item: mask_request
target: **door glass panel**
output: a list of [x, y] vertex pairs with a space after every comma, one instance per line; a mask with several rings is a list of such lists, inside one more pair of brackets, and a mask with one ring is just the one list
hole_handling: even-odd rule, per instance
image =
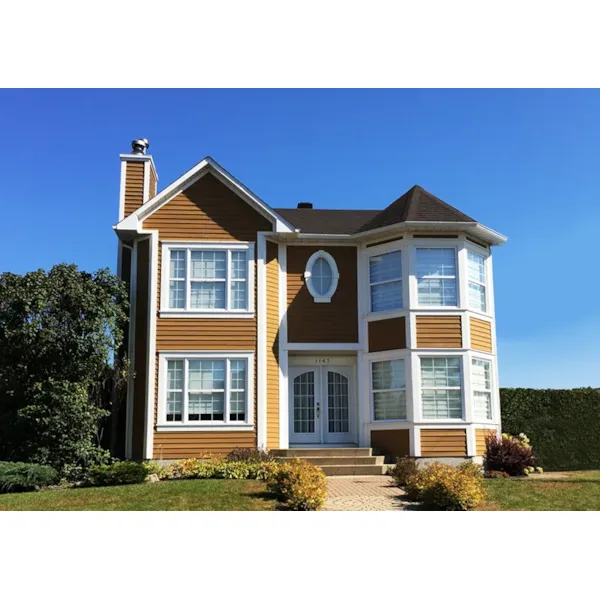
[[327, 378], [328, 408], [328, 433], [349, 433], [349, 386], [347, 378], [339, 373], [329, 371]]
[[294, 402], [294, 433], [315, 433], [315, 396], [314, 373], [312, 370], [301, 374], [294, 378], [293, 390]]

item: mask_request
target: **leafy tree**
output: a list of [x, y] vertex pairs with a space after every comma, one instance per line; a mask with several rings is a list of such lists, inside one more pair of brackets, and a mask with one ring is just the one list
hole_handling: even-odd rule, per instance
[[122, 368], [119, 350], [123, 340], [123, 330], [127, 320], [127, 292], [125, 284], [105, 268], [92, 274], [79, 271], [75, 265], [58, 264], [49, 271], [40, 270], [21, 275], [6, 273], [0, 275], [0, 460], [33, 460], [54, 466], [64, 474], [83, 469], [102, 458], [103, 452], [99, 447], [99, 433], [108, 413], [105, 392], [107, 374]]

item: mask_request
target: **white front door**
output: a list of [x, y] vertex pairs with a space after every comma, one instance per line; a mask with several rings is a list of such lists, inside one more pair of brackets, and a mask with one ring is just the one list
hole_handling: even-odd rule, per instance
[[353, 367], [344, 366], [309, 366], [289, 368], [290, 428], [290, 444], [337, 444], [352, 443], [356, 441], [355, 428], [355, 400]]

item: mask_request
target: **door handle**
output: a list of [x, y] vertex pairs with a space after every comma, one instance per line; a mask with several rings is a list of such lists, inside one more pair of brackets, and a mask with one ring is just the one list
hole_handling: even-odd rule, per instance
[[316, 416], [319, 417], [320, 417], [320, 404], [318, 401], [316, 404]]

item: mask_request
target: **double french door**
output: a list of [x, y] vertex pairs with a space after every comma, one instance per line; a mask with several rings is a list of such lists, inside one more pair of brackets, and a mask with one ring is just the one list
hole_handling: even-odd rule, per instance
[[311, 366], [309, 367], [293, 367], [289, 368], [290, 430], [290, 444], [339, 444], [355, 442], [355, 417], [354, 372], [351, 366]]

